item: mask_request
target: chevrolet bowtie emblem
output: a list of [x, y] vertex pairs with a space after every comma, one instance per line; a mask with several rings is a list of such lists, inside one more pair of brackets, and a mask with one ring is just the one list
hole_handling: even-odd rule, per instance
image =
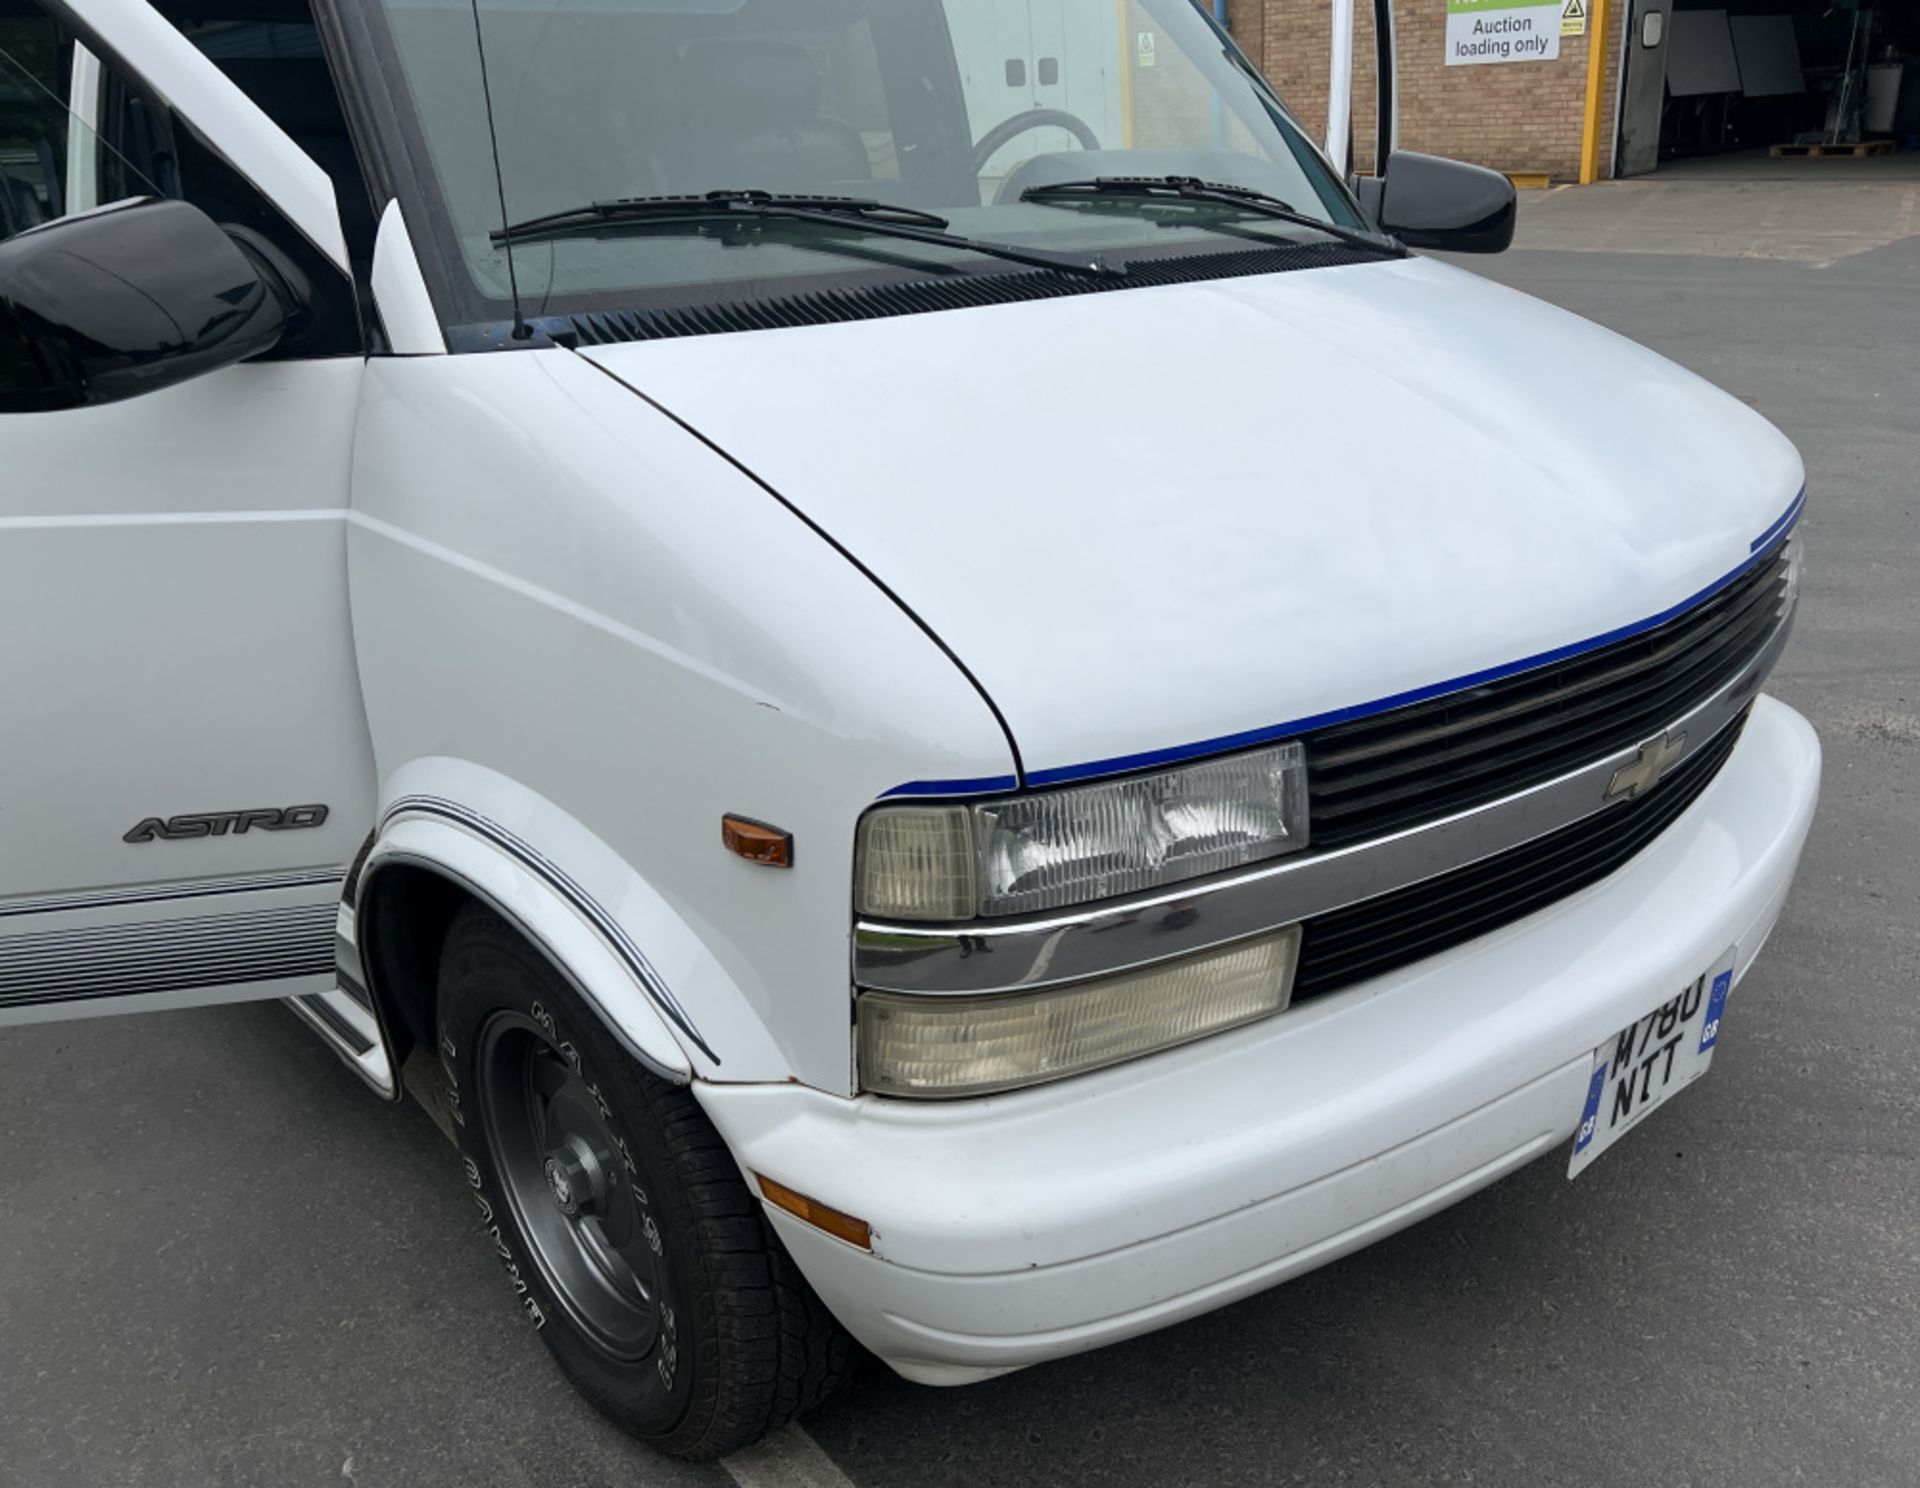
[[1649, 741], [1641, 746], [1635, 759], [1615, 772], [1605, 794], [1605, 800], [1611, 801], [1622, 798], [1632, 799], [1655, 786], [1684, 753], [1687, 735], [1682, 732], [1662, 736]]

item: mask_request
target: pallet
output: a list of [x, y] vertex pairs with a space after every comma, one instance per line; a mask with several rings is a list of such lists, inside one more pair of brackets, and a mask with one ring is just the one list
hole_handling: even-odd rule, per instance
[[1852, 143], [1777, 144], [1769, 148], [1770, 158], [1864, 158], [1892, 153], [1896, 143], [1888, 138]]

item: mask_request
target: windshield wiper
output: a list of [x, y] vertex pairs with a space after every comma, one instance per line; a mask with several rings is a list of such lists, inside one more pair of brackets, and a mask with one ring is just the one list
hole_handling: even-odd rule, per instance
[[703, 227], [717, 221], [796, 222], [972, 252], [1038, 268], [1098, 277], [1119, 276], [1122, 272], [1092, 257], [1076, 257], [970, 238], [947, 231], [949, 220], [938, 215], [874, 200], [832, 196], [782, 195], [756, 190], [736, 190], [694, 195], [654, 196], [597, 201], [581, 207], [531, 218], [490, 233], [491, 241], [501, 245], [623, 225], [693, 223]]
[[1233, 207], [1246, 213], [1316, 230], [1353, 245], [1396, 256], [1406, 256], [1408, 249], [1393, 236], [1352, 229], [1301, 212], [1283, 199], [1253, 188], [1204, 181], [1195, 177], [1172, 175], [1161, 177], [1104, 177], [1039, 185], [1021, 192], [1021, 200], [1042, 205], [1065, 205], [1095, 201], [1140, 201], [1175, 200]]

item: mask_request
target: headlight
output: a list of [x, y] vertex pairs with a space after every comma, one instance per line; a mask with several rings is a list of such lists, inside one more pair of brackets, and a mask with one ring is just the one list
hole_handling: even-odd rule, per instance
[[857, 1006], [860, 1085], [864, 1090], [890, 1096], [953, 1097], [980, 1095], [1074, 1075], [1214, 1034], [1281, 1012], [1288, 1001], [1302, 931], [1296, 927], [1132, 972], [1035, 992], [980, 996], [914, 996], [877, 992], [861, 994]]
[[969, 806], [905, 806], [876, 808], [861, 823], [857, 855], [856, 908], [864, 915], [905, 920], [956, 920], [1039, 911], [1134, 893], [1279, 856], [1308, 845], [1306, 773], [1302, 745], [1293, 743], [1169, 771], [1072, 789], [998, 799]]

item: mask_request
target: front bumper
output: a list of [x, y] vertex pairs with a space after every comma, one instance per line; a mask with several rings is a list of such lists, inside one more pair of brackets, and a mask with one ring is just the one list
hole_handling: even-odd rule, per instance
[[1818, 798], [1821, 750], [1809, 725], [1785, 705], [1762, 697], [1734, 754], [1698, 801], [1628, 866], [1591, 888], [1482, 939], [1246, 1029], [1071, 1081], [981, 1100], [924, 1104], [834, 1097], [797, 1085], [696, 1088], [742, 1166], [870, 1222], [871, 1255], [768, 1209], [801, 1270], [854, 1335], [902, 1374], [925, 1383], [960, 1384], [1138, 1335], [1233, 1301], [1341, 1256], [1456, 1201], [1571, 1138], [1582, 1112], [1592, 1049], [1734, 945], [1742, 977], [1775, 922], [1789, 888]]

